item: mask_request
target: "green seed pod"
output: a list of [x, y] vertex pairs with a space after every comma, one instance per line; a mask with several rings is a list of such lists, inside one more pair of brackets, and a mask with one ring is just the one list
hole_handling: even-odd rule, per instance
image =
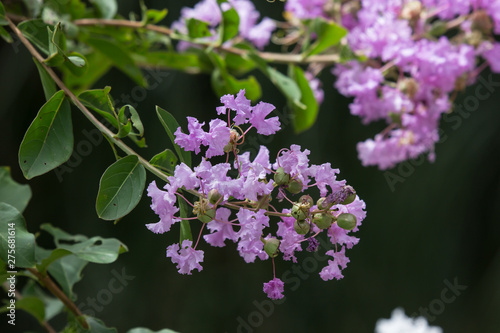
[[304, 205], [308, 205], [310, 209], [310, 207], [314, 204], [314, 202], [310, 195], [304, 195], [300, 197], [298, 202], [303, 204]]
[[296, 220], [294, 224], [294, 230], [299, 234], [304, 235], [308, 233], [310, 229], [310, 224], [304, 220]]
[[213, 189], [209, 191], [208, 196], [209, 202], [212, 204], [216, 204], [222, 196], [217, 189]]
[[348, 185], [344, 187], [344, 189], [348, 195], [342, 203], [344, 205], [350, 204], [351, 203], [355, 200], [356, 196], [356, 192], [353, 187], [352, 187]]
[[309, 208], [306, 207], [298, 203], [295, 203], [292, 208], [291, 211], [291, 215], [297, 220], [303, 220], [307, 218], [309, 214]]
[[263, 240], [264, 244], [264, 251], [272, 258], [276, 257], [277, 256], [279, 252], [279, 248], [280, 242], [278, 239], [274, 238], [269, 238], [271, 239]]
[[313, 222], [318, 228], [322, 229], [326, 229], [330, 227], [332, 225], [333, 219], [332, 215], [324, 213], [318, 213], [314, 215]]
[[279, 167], [274, 175], [274, 180], [277, 185], [286, 185], [289, 183], [290, 179], [290, 175], [286, 173], [282, 167]]
[[356, 218], [353, 214], [347, 213], [341, 213], [337, 218], [337, 225], [342, 228], [346, 230], [352, 230], [356, 227], [357, 223], [357, 219]]
[[299, 193], [302, 191], [303, 185], [300, 179], [292, 179], [288, 185], [287, 189], [290, 193], [295, 194]]
[[333, 202], [328, 204], [325, 203], [326, 199], [327, 198], [323, 197], [319, 199], [318, 198], [317, 205], [320, 210], [323, 210], [331, 208], [333, 206]]

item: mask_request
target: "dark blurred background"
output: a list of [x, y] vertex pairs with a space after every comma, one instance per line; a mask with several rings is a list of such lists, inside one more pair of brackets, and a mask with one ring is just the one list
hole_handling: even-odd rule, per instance
[[[456, 105], [464, 105], [464, 99], [469, 96], [468, 105], [461, 114], [454, 114], [441, 124], [442, 142], [436, 145], [437, 160], [432, 164], [423, 158], [405, 163], [387, 172], [371, 167], [363, 167], [357, 157], [356, 143], [372, 136], [383, 128], [383, 124], [362, 125], [359, 118], [351, 116], [348, 109], [349, 100], [339, 95], [333, 87], [333, 78], [327, 68], [321, 75], [326, 96], [316, 124], [306, 132], [296, 136], [288, 122], [285, 100], [265, 78], [256, 74], [263, 84], [262, 100], [274, 104], [283, 115], [284, 130], [269, 141], [265, 138], [258, 143], [267, 144], [273, 154], [294, 143], [311, 150], [310, 160], [314, 163], [330, 162], [341, 170], [340, 178], [348, 181], [366, 203], [368, 215], [356, 236], [360, 238], [359, 244], [347, 252], [350, 262], [341, 281], [323, 282], [317, 273], [327, 262], [321, 261], [313, 273], [290, 273], [296, 279], [285, 286], [286, 301], [271, 306], [262, 290], [262, 284], [271, 278], [271, 262], [244, 263], [232, 243], [224, 248], [213, 248], [202, 242], [200, 248], [206, 252], [202, 272], [182, 277], [165, 254], [166, 246], [178, 241], [178, 224], [170, 233], [159, 235], [149, 232], [144, 225], [159, 220], [150, 207], [150, 199], [144, 195], [137, 208], [117, 224], [99, 220], [95, 212], [95, 202], [100, 176], [114, 160], [111, 150], [105, 142], [93, 147], [91, 153], [79, 161], [74, 156], [72, 172], [58, 174], [52, 172], [29, 181], [34, 195], [24, 214], [31, 232], [37, 232], [41, 223], [51, 223], [71, 233], [119, 238], [130, 250], [111, 265], [89, 264], [84, 271], [84, 279], [75, 286], [83, 310], [92, 308], [86, 299], [96, 297], [116, 274], [126, 273], [131, 278], [120, 293], [114, 294], [109, 304], [99, 306], [95, 316], [122, 332], [132, 327], [143, 326], [153, 329], [169, 328], [181, 332], [316, 332], [324, 331], [349, 332], [373, 332], [377, 319], [389, 317], [394, 308], [403, 307], [409, 316], [426, 310], [431, 324], [441, 326], [445, 332], [500, 332], [500, 84], [491, 88], [494, 92], [485, 100], [476, 99], [476, 84], [457, 97]], [[10, 165], [15, 180], [27, 184], [17, 164], [17, 151], [25, 131], [45, 100], [36, 69], [27, 50], [16, 52], [13, 47], [0, 42], [0, 136], [0, 165]], [[209, 76], [203, 75], [193, 76], [177, 72], [163, 72], [160, 85], [148, 92], [137, 108], [145, 125], [148, 148], [139, 151], [146, 159], [170, 146], [169, 140], [155, 115], [154, 106], [158, 105], [174, 114], [184, 127], [187, 115], [207, 119], [215, 116], [215, 108], [219, 103], [211, 88]], [[110, 84], [114, 98], [133, 93], [135, 84], [117, 70], [112, 70], [94, 86], [98, 89]], [[145, 1], [150, 8], [169, 8], [166, 25], [179, 16], [180, 6], [193, 6], [196, 1]], [[92, 130], [92, 125], [73, 107], [75, 146], [87, 139], [83, 133]], [[263, 15], [279, 19], [283, 8], [283, 2], [269, 3], [263, 0], [254, 2]], [[19, 312], [16, 331], [43, 331], [33, 318]], [[120, 12], [126, 16], [129, 11], [140, 12], [136, 2], [120, 1]], [[292, 268], [291, 262], [277, 261], [277, 276]], [[500, 82], [500, 76], [485, 71], [481, 74], [485, 81]], [[65, 320], [64, 315], [56, 318], [53, 325], [59, 329]], [[460, 285], [454, 294], [451, 290], [449, 285]], [[195, 236], [199, 228], [199, 224], [193, 224]], [[155, 178], [148, 174], [148, 183]]]

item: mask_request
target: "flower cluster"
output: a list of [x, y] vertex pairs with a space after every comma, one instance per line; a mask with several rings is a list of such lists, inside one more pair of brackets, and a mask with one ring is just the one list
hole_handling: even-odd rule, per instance
[[[349, 108], [352, 114], [361, 117], [364, 123], [382, 120], [388, 124], [387, 128], [373, 138], [358, 144], [358, 154], [364, 166], [376, 165], [381, 169], [391, 168], [400, 162], [427, 153], [430, 160], [434, 160], [434, 145], [439, 139], [438, 126], [442, 114], [450, 111], [457, 92], [474, 82], [479, 72], [489, 65], [493, 72], [500, 72], [500, 43], [495, 41], [494, 34], [500, 33], [500, 1], [460, 0], [424, 0], [420, 1], [398, 0], [385, 1], [379, 0], [344, 1], [339, 11], [343, 26], [348, 29], [347, 43], [355, 53], [367, 57], [366, 61], [355, 60], [336, 66], [331, 73], [337, 76], [336, 88], [344, 95], [355, 98]], [[318, 18], [333, 19], [337, 17], [331, 5], [331, 1], [321, 0], [314, 1], [288, 0], [285, 8], [295, 17], [302, 19]]]
[[[254, 4], [249, 0], [232, 0], [222, 3], [220, 8], [216, 0], [202, 0], [192, 8], [184, 7], [181, 12], [181, 16], [179, 20], [173, 23], [172, 28], [186, 35], [187, 31], [186, 20], [193, 18], [208, 23], [211, 30], [212, 38], [216, 38], [215, 28], [222, 22], [222, 12], [234, 7], [239, 17], [239, 36], [249, 41], [260, 49], [268, 44], [271, 37], [272, 32], [276, 27], [274, 21], [269, 18], [264, 18], [259, 22], [260, 13], [255, 8]], [[183, 42], [178, 45], [181, 51], [193, 45], [189, 43]]]
[[412, 318], [407, 317], [404, 312], [403, 308], [398, 308], [393, 311], [390, 319], [382, 319], [378, 320], [376, 324], [375, 333], [398, 333], [402, 332], [407, 333], [442, 333], [443, 331], [440, 327], [436, 326], [429, 326], [427, 321], [424, 317]]
[[[179, 273], [190, 275], [193, 269], [202, 270], [203, 250], [196, 250], [204, 230], [208, 229], [203, 238], [208, 245], [223, 248], [228, 240], [237, 243], [237, 250], [246, 263], [269, 259], [273, 260], [273, 279], [264, 285], [264, 292], [272, 299], [283, 298], [284, 284], [275, 274], [274, 259], [281, 254], [284, 260], [297, 261], [296, 253], [305, 249], [310, 252], [318, 251], [319, 241], [328, 239], [333, 245], [325, 252], [332, 258], [319, 274], [323, 280], [340, 279], [349, 260], [344, 252], [358, 243], [359, 239], [349, 234], [356, 231], [365, 217], [365, 204], [344, 180], [337, 180], [338, 169], [333, 169], [329, 163], [319, 165], [309, 164], [309, 152], [296, 145], [280, 150], [275, 160], [271, 160], [269, 150], [263, 145], [253, 160], [249, 152], [240, 153], [239, 147], [254, 128], [260, 135], [270, 135], [281, 129], [279, 119], [268, 115], [275, 109], [273, 105], [262, 102], [252, 106], [243, 89], [236, 96], [226, 95], [221, 98], [222, 106], [217, 108], [217, 113], [228, 120], [212, 119], [207, 130], [203, 129], [204, 125], [194, 118], [188, 118], [188, 133], [183, 133], [179, 127], [175, 133], [175, 142], [186, 151], [192, 151], [203, 156], [201, 163], [193, 169], [183, 163], [177, 166], [162, 191], [153, 181], [147, 189], [152, 201], [151, 207], [160, 218], [159, 222], [146, 225], [148, 229], [156, 233], [168, 232], [180, 220], [198, 220], [202, 225], [196, 244], [189, 240], [168, 246], [167, 254], [177, 266]], [[194, 217], [180, 216], [178, 200], [182, 200], [191, 206]], [[212, 163], [210, 158], [226, 154], [226, 162]], [[321, 198], [314, 200], [307, 192], [315, 187]], [[194, 196], [193, 203], [185, 197], [186, 192]], [[274, 201], [285, 207], [278, 210]], [[229, 156], [234, 156], [234, 161], [230, 164]]]

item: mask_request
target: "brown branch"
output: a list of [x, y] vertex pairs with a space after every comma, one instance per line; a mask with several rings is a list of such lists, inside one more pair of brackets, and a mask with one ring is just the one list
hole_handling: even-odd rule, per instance
[[81, 324], [85, 329], [89, 329], [88, 323], [82, 318], [83, 314], [80, 310], [55, 283], [50, 277], [49, 275], [45, 275], [40, 273], [36, 268], [27, 268], [28, 272], [29, 271], [38, 278], [39, 282], [55, 296], [62, 301], [65, 306], [77, 317]]
[[96, 127], [112, 142], [121, 149], [128, 155], [134, 155], [138, 157], [140, 163], [147, 169], [161, 179], [167, 181], [167, 176], [163, 172], [152, 165], [145, 159], [138, 154], [131, 148], [122, 141], [116, 138], [114, 133], [103, 124], [88, 110], [65, 84], [61, 80], [53, 70], [44, 63], [44, 59], [33, 46], [24, 36], [16, 26], [12, 22], [9, 18], [7, 18], [10, 27], [18, 37], [35, 59], [40, 63], [55, 82], [60, 89], [64, 91], [69, 98], [92, 124]]
[[[340, 58], [337, 54], [316, 55], [305, 57], [300, 54], [287, 54], [267, 52], [256, 52], [260, 57], [268, 62], [288, 64], [293, 63], [299, 64], [320, 63], [329, 64], [338, 63]], [[124, 20], [106, 19], [81, 19], [73, 21], [73, 23], [78, 26], [91, 26], [98, 25], [120, 27], [125, 27], [135, 29], [145, 29], [175, 38], [175, 33], [171, 29], [164, 27], [149, 24], [145, 25], [141, 22]], [[199, 43], [201, 45], [214, 48], [221, 51], [238, 55], [245, 56], [250, 53], [246, 50], [228, 46], [214, 46], [213, 44], [205, 43]]]

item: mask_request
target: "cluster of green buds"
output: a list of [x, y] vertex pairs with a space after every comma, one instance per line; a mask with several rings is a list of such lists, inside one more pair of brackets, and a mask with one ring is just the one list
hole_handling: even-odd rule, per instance
[[300, 193], [303, 189], [303, 185], [301, 180], [297, 178], [291, 178], [289, 174], [286, 173], [282, 167], [279, 167], [274, 175], [274, 180], [276, 185], [284, 188], [290, 192], [290, 193], [295, 194]]
[[294, 228], [297, 233], [303, 235], [307, 234], [311, 228], [311, 223], [314, 223], [318, 228], [322, 230], [330, 228], [336, 222], [338, 226], [346, 230], [353, 230], [357, 223], [357, 219], [353, 214], [347, 213], [335, 214], [336, 209], [330, 209], [335, 205], [341, 204], [346, 205], [353, 202], [356, 197], [356, 191], [350, 186], [346, 186], [340, 190], [327, 196], [320, 198], [316, 203], [317, 209], [311, 210], [314, 204], [313, 199], [308, 195], [301, 196], [298, 201], [293, 204], [290, 214], [295, 219]]

